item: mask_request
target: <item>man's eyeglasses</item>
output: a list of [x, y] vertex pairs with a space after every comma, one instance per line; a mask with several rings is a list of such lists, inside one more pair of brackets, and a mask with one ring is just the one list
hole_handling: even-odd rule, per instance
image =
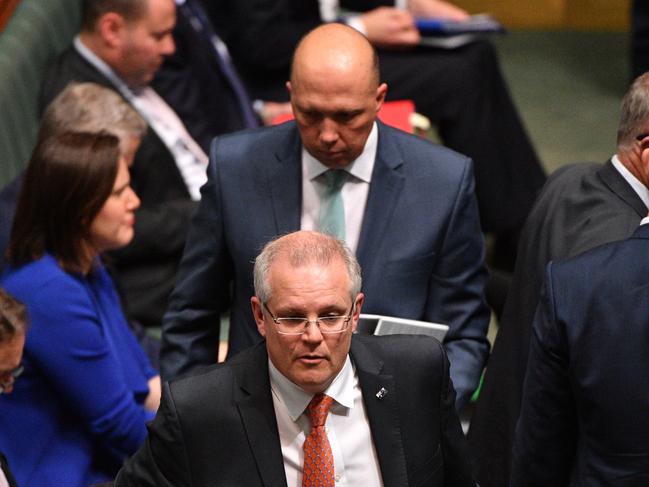
[[14, 369], [4, 374], [0, 380], [0, 394], [4, 393], [6, 389], [8, 389], [23, 372], [25, 368], [21, 365]]
[[314, 321], [303, 317], [275, 317], [264, 302], [263, 304], [264, 308], [270, 316], [277, 327], [277, 331], [281, 334], [288, 335], [300, 335], [304, 333], [310, 323], [314, 323], [320, 330], [322, 334], [333, 334], [345, 331], [352, 317], [354, 307], [353, 303], [348, 315], [344, 315], [317, 317]]

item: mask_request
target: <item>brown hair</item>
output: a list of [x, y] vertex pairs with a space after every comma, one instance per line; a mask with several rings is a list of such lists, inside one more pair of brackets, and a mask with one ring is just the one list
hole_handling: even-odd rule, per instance
[[24, 334], [28, 325], [26, 309], [24, 305], [0, 288], [0, 343], [11, 340], [17, 335]]
[[47, 251], [54, 255], [63, 269], [69, 272], [83, 273], [87, 269], [89, 256], [88, 248], [90, 225], [111, 193], [117, 174], [119, 155], [119, 140], [114, 136], [106, 133], [67, 132], [39, 141], [33, 153], [25, 174], [25, 178], [19, 198], [7, 254], [8, 260], [15, 266], [38, 259]]
[[148, 5], [148, 0], [82, 0], [81, 23], [82, 30], [89, 32], [94, 31], [96, 24], [100, 17], [109, 12], [113, 12], [118, 14], [128, 21], [134, 21], [138, 20], [146, 13], [146, 9]]

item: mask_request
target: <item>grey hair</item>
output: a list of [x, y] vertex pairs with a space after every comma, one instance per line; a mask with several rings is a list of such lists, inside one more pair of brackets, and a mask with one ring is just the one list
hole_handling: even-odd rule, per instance
[[90, 82], [70, 83], [47, 107], [42, 118], [39, 134], [39, 140], [66, 132], [87, 132], [96, 133], [104, 131], [116, 136], [120, 139], [120, 146], [124, 149], [125, 137], [129, 136], [141, 138], [145, 135], [148, 127], [143, 118], [115, 91]]
[[344, 242], [332, 236], [312, 231], [299, 231], [276, 238], [267, 243], [255, 260], [254, 267], [254, 283], [255, 295], [264, 303], [271, 299], [272, 293], [268, 279], [268, 274], [271, 266], [279, 255], [286, 256], [293, 267], [298, 267], [313, 263], [321, 265], [326, 265], [336, 258], [340, 258], [345, 265], [350, 282], [350, 296], [353, 301], [362, 288], [361, 270], [356, 258]]
[[636, 78], [622, 100], [620, 122], [618, 127], [617, 140], [618, 147], [628, 147], [634, 143], [636, 137], [649, 129], [649, 72]]
[[28, 321], [26, 309], [24, 305], [0, 288], [0, 343], [7, 342], [13, 339], [15, 336], [25, 334], [28, 325]]

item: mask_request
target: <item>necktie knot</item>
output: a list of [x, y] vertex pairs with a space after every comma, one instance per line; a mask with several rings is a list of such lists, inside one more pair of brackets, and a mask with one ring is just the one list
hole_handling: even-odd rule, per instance
[[314, 396], [307, 407], [308, 414], [313, 428], [324, 426], [330, 408], [334, 401], [331, 397], [321, 393]]
[[327, 189], [332, 192], [336, 192], [340, 191], [347, 178], [347, 171], [340, 169], [329, 169], [324, 173]]

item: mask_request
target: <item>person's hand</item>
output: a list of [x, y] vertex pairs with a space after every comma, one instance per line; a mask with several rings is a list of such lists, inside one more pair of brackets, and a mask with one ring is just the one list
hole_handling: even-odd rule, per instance
[[263, 109], [262, 110], [260, 116], [264, 125], [270, 125], [276, 117], [290, 113], [292, 111], [290, 102], [280, 102], [264, 101]]
[[458, 21], [463, 21], [469, 18], [468, 12], [454, 5], [442, 0], [408, 0], [408, 9], [414, 17], [435, 18], [441, 18]]
[[412, 15], [407, 11], [391, 7], [379, 7], [361, 15], [360, 18], [365, 27], [366, 35], [369, 41], [377, 47], [392, 48], [399, 48], [412, 47], [418, 44], [420, 40], [420, 34], [414, 23]]
[[149, 393], [146, 398], [144, 404], [146, 410], [155, 412], [158, 408], [160, 403], [161, 395], [161, 380], [159, 375], [149, 379], [148, 383], [149, 389]]

